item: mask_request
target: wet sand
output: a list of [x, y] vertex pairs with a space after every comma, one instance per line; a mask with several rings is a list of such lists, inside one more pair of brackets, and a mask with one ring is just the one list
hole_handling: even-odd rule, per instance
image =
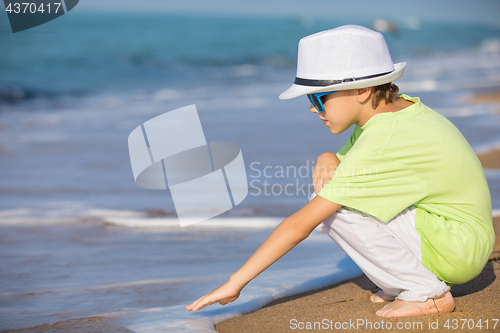
[[468, 96], [465, 96], [462, 101], [462, 103], [467, 104], [479, 104], [496, 103], [500, 102], [500, 91], [491, 91], [493, 92], [488, 92], [480, 93]]
[[483, 153], [482, 153], [478, 155], [479, 159], [481, 162], [484, 168], [495, 169], [500, 169], [500, 147]]
[[95, 316], [93, 317], [79, 318], [60, 322], [53, 324], [42, 325], [31, 328], [1, 331], [3, 333], [37, 333], [41, 332], [60, 333], [111, 333], [129, 333], [134, 332], [122, 327], [115, 327], [107, 322], [109, 319], [99, 316]]
[[[500, 332], [500, 321], [494, 329], [494, 319], [500, 319], [500, 282], [496, 277], [500, 272], [500, 216], [496, 216], [493, 220], [496, 237], [495, 248], [490, 260], [479, 276], [465, 284], [451, 287], [456, 307], [453, 313], [387, 319], [376, 316], [375, 312], [388, 303], [373, 304], [369, 299], [370, 295], [379, 289], [365, 276], [347, 281], [318, 290], [276, 300], [257, 311], [220, 322], [215, 326], [218, 333], [246, 333], [269, 332], [277, 333], [299, 331], [315, 332], [336, 331], [354, 331], [359, 332], [400, 330], [398, 331], [429, 332], [443, 331], [464, 332], [478, 331], [485, 332]], [[500, 168], [500, 148], [478, 155], [484, 168]], [[311, 329], [306, 329], [309, 322]], [[449, 324], [449, 328], [444, 325]], [[475, 329], [470, 329], [468, 325]]]

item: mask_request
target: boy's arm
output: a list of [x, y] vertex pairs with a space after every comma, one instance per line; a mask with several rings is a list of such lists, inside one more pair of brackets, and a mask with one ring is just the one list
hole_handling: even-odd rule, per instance
[[321, 197], [317, 196], [300, 210], [283, 221], [276, 228], [264, 242], [238, 271], [231, 275], [230, 279], [224, 284], [186, 307], [187, 311], [197, 311], [207, 306], [218, 302], [223, 305], [233, 301], [238, 297], [241, 290], [253, 279], [307, 237], [318, 225], [341, 207], [341, 205], [331, 202]]

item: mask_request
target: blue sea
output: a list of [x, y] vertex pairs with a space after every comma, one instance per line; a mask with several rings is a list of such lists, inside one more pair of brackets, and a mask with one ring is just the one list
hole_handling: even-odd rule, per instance
[[[325, 151], [338, 151], [350, 134], [350, 130], [334, 137], [310, 111], [306, 97], [281, 102], [277, 96], [291, 85], [295, 76], [298, 40], [306, 35], [345, 24], [357, 24], [370, 27], [372, 22], [350, 18], [326, 20], [307, 17], [261, 17], [197, 16], [166, 14], [128, 14], [80, 13], [76, 11], [41, 26], [15, 34], [11, 32], [6, 15], [0, 15], [0, 286], [0, 330], [17, 329], [98, 315], [135, 332], [214, 332], [213, 323], [256, 309], [276, 298], [326, 286], [360, 275], [361, 271], [326, 235], [315, 231], [311, 236], [247, 286], [238, 301], [224, 307], [217, 305], [196, 313], [188, 313], [183, 307], [227, 280], [230, 274], [240, 267], [279, 222], [302, 207], [313, 190], [310, 184], [316, 157]], [[474, 94], [500, 92], [500, 27], [475, 24], [427, 22], [413, 18], [394, 22], [399, 27], [398, 34], [384, 33], [394, 62], [409, 63], [399, 84], [401, 93], [420, 97], [425, 104], [446, 116], [457, 126], [477, 153], [500, 147], [500, 104], [495, 102], [480, 104], [471, 101]], [[130, 132], [144, 122], [163, 113], [195, 103], [207, 141], [234, 142], [241, 147], [250, 187], [248, 196], [238, 207], [205, 223], [179, 228], [170, 191], [143, 190], [134, 183], [126, 141]], [[500, 212], [500, 171], [486, 170], [495, 215]]]

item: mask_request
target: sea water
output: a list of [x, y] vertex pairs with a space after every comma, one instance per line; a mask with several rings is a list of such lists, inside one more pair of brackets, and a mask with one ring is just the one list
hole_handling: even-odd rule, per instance
[[[324, 234], [317, 231], [248, 285], [236, 302], [224, 307], [216, 305], [196, 313], [186, 312], [185, 306], [222, 283], [253, 253], [282, 219], [303, 207], [312, 191], [311, 181], [315, 158], [325, 151], [337, 151], [350, 134], [350, 130], [334, 137], [311, 112], [306, 98], [282, 101], [277, 96], [290, 86], [295, 76], [297, 41], [306, 35], [348, 23], [370, 26], [370, 22], [351, 20], [303, 20], [296, 18], [211, 17], [178, 15], [75, 13], [28, 31], [12, 34], [5, 20], [0, 20], [0, 315], [0, 329], [23, 328], [65, 320], [99, 315], [112, 318], [116, 324], [137, 332], [212, 331], [215, 322], [256, 309], [279, 297], [318, 288], [361, 275], [359, 268]], [[394, 61], [409, 63], [399, 84], [401, 92], [418, 97], [427, 105], [449, 118], [460, 129], [477, 153], [500, 146], [500, 104], [471, 104], [469, 97], [476, 93], [497, 91], [500, 84], [500, 29], [488, 26], [415, 22], [399, 21], [399, 35], [385, 35]], [[249, 195], [239, 206], [217, 218], [184, 229], [178, 226], [170, 191], [143, 190], [135, 185], [128, 155], [127, 136], [134, 128], [155, 116], [191, 104], [196, 104], [207, 141], [234, 142], [241, 147], [249, 184]], [[486, 169], [494, 210], [500, 209], [500, 172]]]

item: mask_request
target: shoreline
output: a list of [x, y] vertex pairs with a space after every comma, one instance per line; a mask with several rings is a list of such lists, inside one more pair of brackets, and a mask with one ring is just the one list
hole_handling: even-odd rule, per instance
[[[390, 331], [386, 325], [384, 329], [369, 326], [368, 321], [373, 325], [385, 323], [395, 329], [400, 325], [418, 325], [405, 331], [432, 332], [437, 332], [432, 325], [437, 323], [439, 330], [446, 330], [446, 321], [453, 324], [453, 320], [472, 319], [476, 325], [480, 320], [483, 325], [482, 332], [495, 331], [490, 327], [486, 329], [485, 320], [488, 320], [491, 327], [491, 319], [500, 319], [500, 282], [496, 277], [500, 272], [500, 215], [492, 217], [496, 236], [495, 247], [490, 259], [479, 276], [465, 284], [453, 286], [451, 291], [454, 297], [456, 307], [454, 312], [445, 314], [439, 314], [410, 317], [382, 318], [374, 314], [387, 303], [372, 304], [368, 297], [378, 289], [365, 275], [320, 289], [278, 299], [251, 313], [231, 318], [220, 322], [215, 325], [216, 331], [220, 333], [229, 333], [238, 332], [244, 333], [267, 332], [277, 333], [295, 331], [301, 325], [309, 332], [323, 332], [329, 330], [348, 331]], [[479, 159], [484, 168], [491, 169], [500, 169], [500, 147], [477, 154]], [[349, 323], [350, 329], [332, 326], [338, 324]], [[471, 332], [470, 328], [452, 330], [456, 332]], [[353, 322], [365, 324], [358, 326], [350, 326]], [[309, 322], [311, 329], [306, 329]], [[500, 323], [495, 330], [500, 329]]]
[[[365, 275], [319, 289], [274, 300], [260, 309], [250, 313], [228, 319], [215, 324], [214, 329], [220, 333], [290, 332], [300, 328], [290, 326], [324, 321], [326, 319], [334, 324], [362, 320], [366, 324], [381, 325], [382, 321], [393, 325], [392, 329], [396, 329], [397, 325], [410, 325], [407, 323], [421, 323], [417, 330], [405, 329], [418, 332], [437, 331], [428, 325], [439, 320], [439, 330], [445, 330], [443, 326], [447, 320], [473, 319], [476, 324], [480, 319], [484, 327], [481, 331], [494, 331], [485, 329], [486, 320], [500, 319], [499, 297], [500, 293], [500, 282], [496, 277], [500, 272], [500, 214], [494, 217], [495, 232], [497, 236], [494, 251], [490, 260], [479, 276], [465, 284], [454, 286], [452, 292], [455, 298], [456, 308], [454, 312], [447, 314], [388, 319], [377, 317], [374, 313], [385, 304], [372, 304], [369, 300], [369, 296], [378, 289]], [[62, 321], [23, 329], [0, 330], [1, 333], [40, 332], [77, 332], [84, 333], [100, 331], [121, 333], [122, 332], [132, 332], [107, 316], [91, 316]], [[500, 147], [477, 154], [484, 168], [500, 169]], [[354, 329], [358, 331], [381, 331], [376, 328], [363, 327]], [[311, 330], [307, 332], [324, 332], [325, 329]], [[500, 321], [495, 330], [500, 329]], [[332, 330], [346, 331], [334, 328]]]

